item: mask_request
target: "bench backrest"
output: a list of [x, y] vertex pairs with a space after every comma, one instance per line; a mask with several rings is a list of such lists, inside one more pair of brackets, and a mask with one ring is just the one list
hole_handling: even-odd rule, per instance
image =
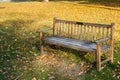
[[62, 20], [54, 18], [53, 27], [53, 35], [56, 36], [63, 36], [65, 37], [77, 39], [89, 41], [93, 41], [103, 38], [107, 37], [111, 37], [112, 40], [113, 34], [113, 27], [114, 23], [109, 24], [111, 25], [106, 24], [102, 24], [90, 23], [81, 22], [73, 21]]

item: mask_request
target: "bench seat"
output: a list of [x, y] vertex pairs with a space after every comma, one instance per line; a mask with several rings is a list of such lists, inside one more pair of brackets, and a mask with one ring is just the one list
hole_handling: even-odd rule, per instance
[[[44, 42], [51, 44], [57, 45], [69, 48], [77, 50], [86, 51], [92, 51], [92, 52], [96, 51], [96, 43], [94, 42], [86, 41], [82, 40], [78, 40], [69, 38], [54, 36], [50, 37], [44, 38]], [[109, 45], [105, 45], [105, 44], [101, 46], [101, 50], [103, 51], [111, 47]]]

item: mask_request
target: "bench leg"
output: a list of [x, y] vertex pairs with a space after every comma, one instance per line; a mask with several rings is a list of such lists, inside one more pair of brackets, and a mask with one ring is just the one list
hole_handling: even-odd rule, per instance
[[42, 55], [44, 51], [43, 50], [43, 45], [40, 45], [40, 52]]
[[111, 57], [110, 55], [111, 59], [111, 63], [113, 63], [113, 47], [111, 47], [110, 53]]
[[97, 57], [96, 55], [97, 59], [96, 63], [97, 61], [97, 70], [100, 71], [101, 69], [101, 51], [100, 44], [97, 44]]
[[41, 31], [39, 35], [40, 35], [40, 53], [43, 54], [43, 35]]

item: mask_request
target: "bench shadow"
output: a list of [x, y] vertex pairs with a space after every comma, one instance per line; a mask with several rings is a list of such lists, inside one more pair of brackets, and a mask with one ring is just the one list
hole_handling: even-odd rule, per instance
[[[76, 56], [76, 58], [78, 58], [83, 61], [84, 61], [89, 64], [95, 65], [96, 61], [95, 63], [94, 58], [92, 60], [88, 59], [90, 58], [85, 56], [88, 54], [90, 54], [90, 56], [93, 56], [92, 53], [84, 52], [85, 51], [80, 51], [68, 48], [54, 45], [47, 44], [44, 46], [49, 46], [49, 47], [58, 51], [61, 50], [59, 51], [67, 52], [69, 56], [69, 54], [71, 54]], [[79, 60], [78, 61], [79, 63]]]

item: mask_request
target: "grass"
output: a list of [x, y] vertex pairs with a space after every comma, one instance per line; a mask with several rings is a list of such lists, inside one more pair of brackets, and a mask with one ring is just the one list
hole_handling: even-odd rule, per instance
[[[70, 79], [77, 80], [115, 80], [120, 79], [120, 50], [119, 52], [120, 46], [120, 21], [120, 8], [118, 5], [117, 7], [109, 6], [101, 4], [97, 5], [96, 4], [79, 2], [80, 1], [74, 2], [70, 2], [66, 1], [66, 2], [61, 1], [63, 2], [58, 1], [60, 2], [51, 2], [47, 3], [43, 2], [18, 2], [20, 3], [14, 2], [0, 3], [0, 58], [0, 80], [12, 80], [16, 79], [23, 80], [32, 80], [30, 79], [45, 80], [53, 79], [62, 80], [72, 80]], [[46, 27], [52, 27], [52, 23], [53, 17], [56, 17], [62, 19], [79, 21], [88, 22], [101, 23], [110, 24], [111, 22], [115, 22], [115, 49], [114, 51], [115, 55], [114, 60], [114, 64], [108, 64], [110, 63], [105, 64], [106, 66], [101, 72], [97, 72], [95, 68], [96, 67], [88, 67], [94, 64], [90, 64], [94, 61], [93, 60], [90, 54], [79, 54], [84, 52], [79, 52], [74, 50], [58, 48], [56, 49], [52, 49], [49, 47], [45, 48], [46, 50], [49, 54], [44, 56], [39, 54], [39, 40], [38, 35], [36, 32], [37, 29], [42, 29]], [[80, 76], [75, 74], [79, 74], [79, 72], [71, 71], [78, 66], [83, 62], [84, 62], [85, 67], [90, 70], [87, 73]], [[41, 63], [45, 61], [46, 58], [47, 62], [52, 61], [57, 62], [53, 64], [54, 65]], [[57, 66], [56, 67], [57, 63], [61, 64], [63, 66], [67, 65], [67, 69], [64, 68], [66, 67]], [[65, 71], [60, 71], [59, 68], [63, 70]], [[59, 63], [59, 62], [63, 62], [65, 64]], [[69, 71], [73, 72], [74, 74], [70, 73]], [[71, 67], [68, 66], [70, 65]]]

